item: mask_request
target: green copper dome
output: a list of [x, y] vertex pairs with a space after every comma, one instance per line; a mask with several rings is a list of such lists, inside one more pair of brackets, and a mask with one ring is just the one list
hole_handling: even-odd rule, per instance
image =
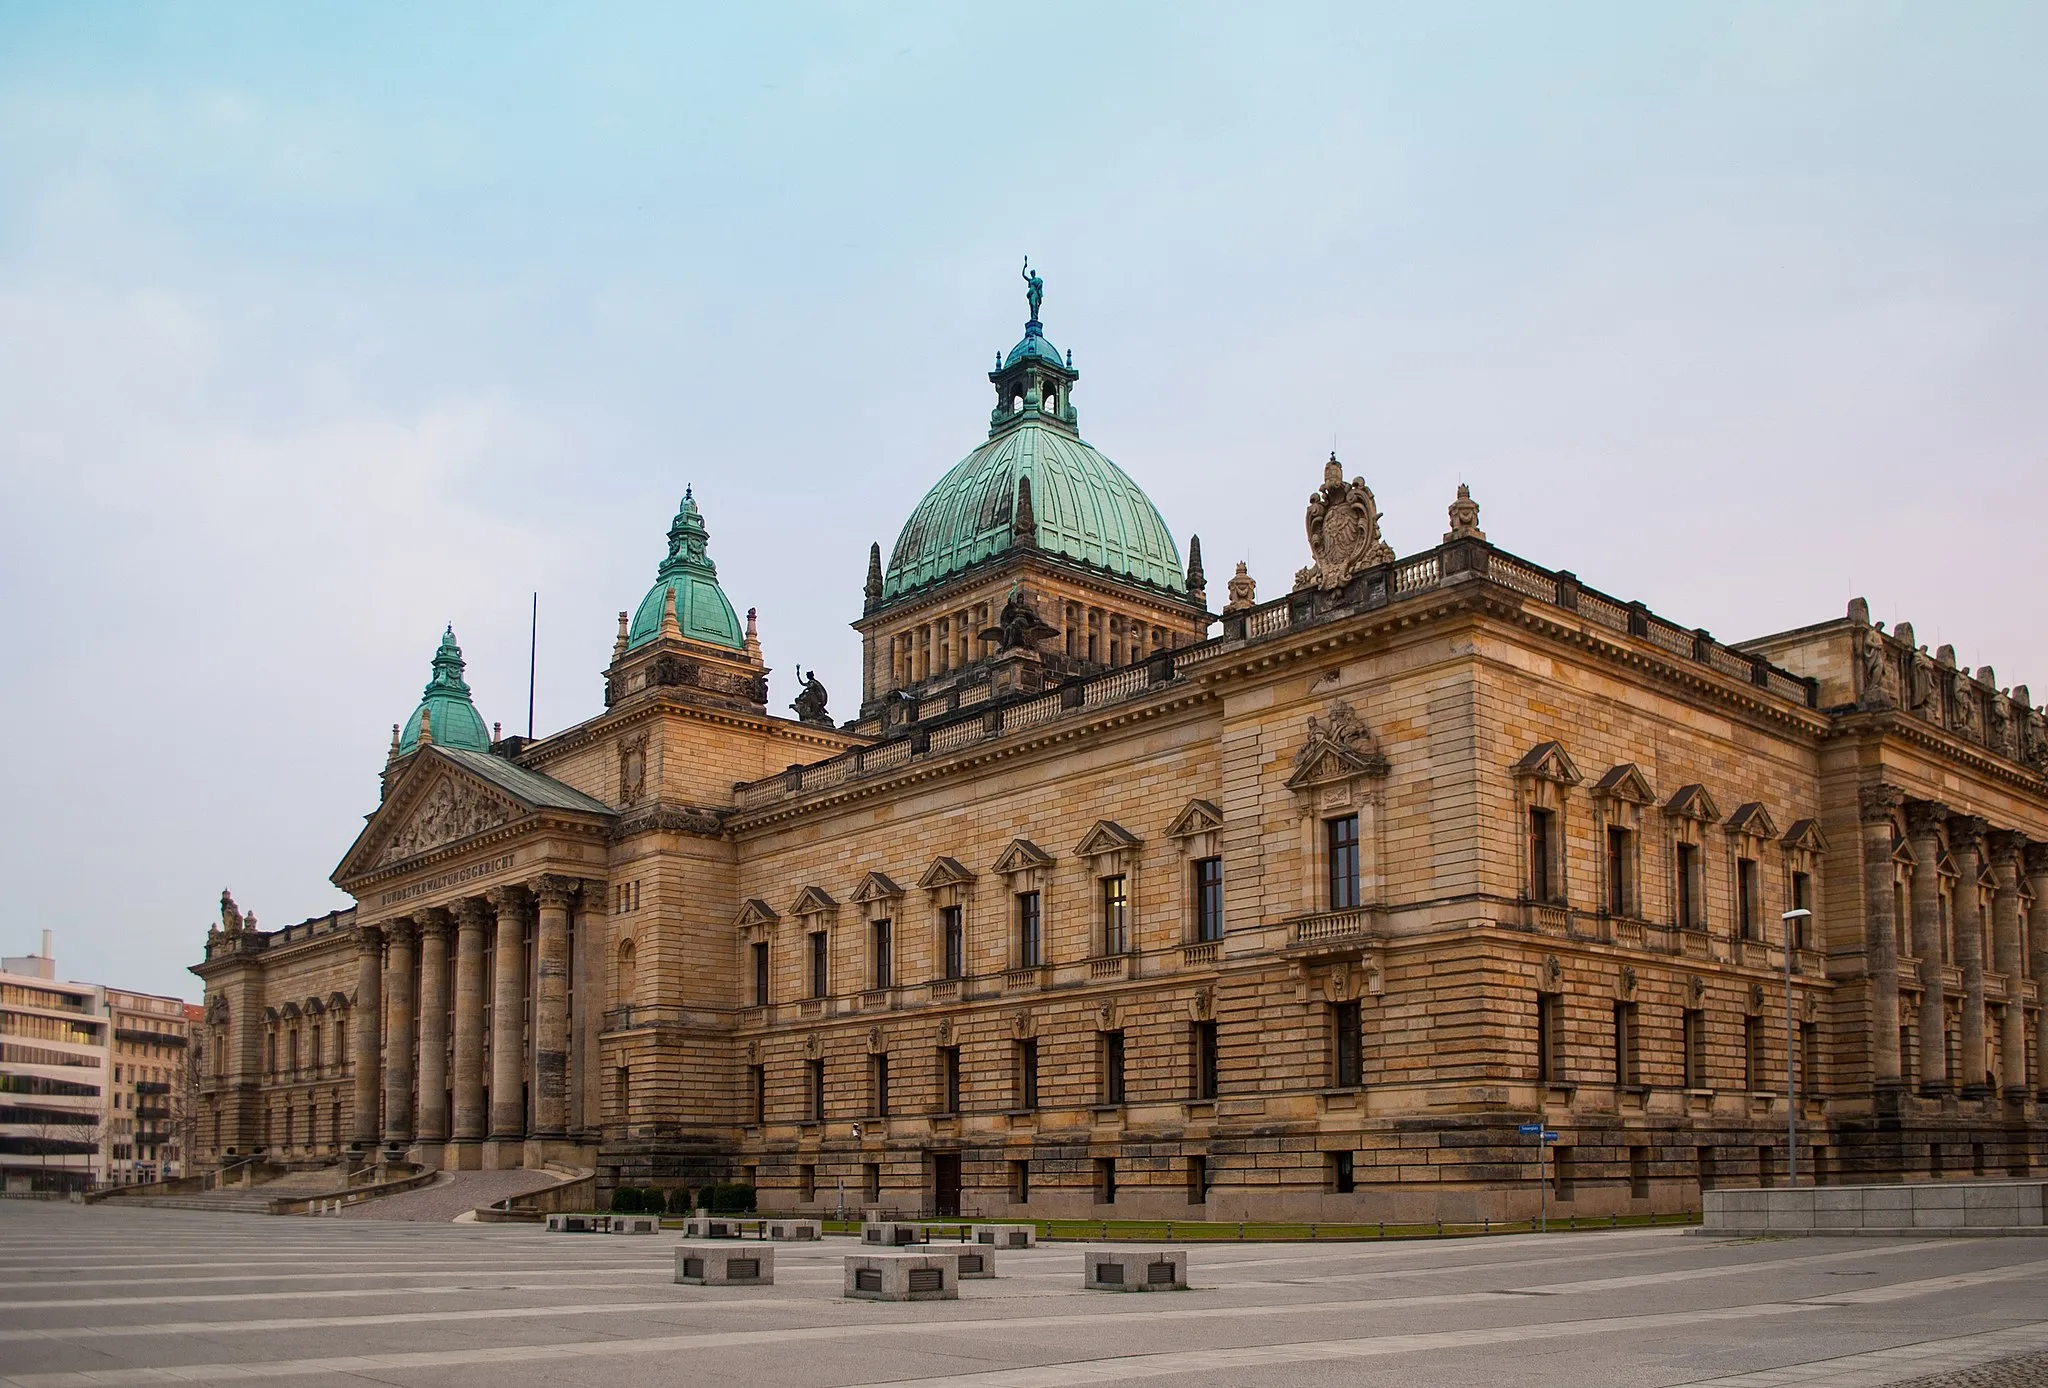
[[481, 752], [489, 752], [490, 740], [487, 728], [471, 702], [471, 692], [463, 677], [465, 662], [450, 626], [444, 633], [432, 662], [432, 675], [423, 692], [422, 701], [404, 725], [398, 748], [400, 756], [417, 750], [423, 717], [431, 713], [431, 741], [435, 745]]
[[658, 569], [657, 581], [640, 603], [629, 628], [628, 649], [644, 646], [659, 634], [667, 593], [674, 591], [677, 622], [684, 637], [741, 651], [744, 645], [742, 630], [731, 605], [717, 582], [716, 567], [707, 555], [708, 530], [688, 488], [668, 533], [669, 553]]
[[[879, 598], [883, 603], [924, 588], [1015, 548], [1031, 546], [1185, 599], [1186, 583], [1175, 541], [1156, 507], [1125, 472], [1080, 437], [1069, 392], [1079, 375], [1044, 337], [1037, 311], [1043, 285], [1026, 266], [1032, 313], [1023, 338], [988, 376], [998, 395], [988, 440], [950, 470], [922, 500], [899, 535]], [[1022, 484], [1028, 482], [1029, 510], [1021, 507]]]

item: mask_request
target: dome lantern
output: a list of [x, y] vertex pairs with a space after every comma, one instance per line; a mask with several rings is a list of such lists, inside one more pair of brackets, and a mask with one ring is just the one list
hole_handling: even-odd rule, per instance
[[739, 651], [745, 644], [735, 611], [718, 583], [716, 565], [708, 558], [708, 531], [691, 489], [687, 489], [668, 533], [669, 552], [658, 569], [656, 583], [644, 597], [632, 619], [627, 634], [627, 649], [638, 649], [663, 635], [665, 609], [673, 608], [673, 621], [681, 637]]
[[444, 632], [432, 662], [432, 674], [420, 702], [396, 739], [393, 756], [405, 756], [426, 743], [481, 752], [490, 750], [490, 739], [483, 721], [471, 702], [471, 691], [464, 679], [465, 661], [450, 625]]

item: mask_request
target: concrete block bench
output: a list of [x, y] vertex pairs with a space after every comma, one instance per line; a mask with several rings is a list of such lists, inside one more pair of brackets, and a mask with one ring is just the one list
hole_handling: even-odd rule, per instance
[[684, 1221], [683, 1235], [687, 1239], [729, 1239], [742, 1237], [741, 1221], [733, 1218], [700, 1216], [691, 1216]]
[[553, 1213], [546, 1216], [546, 1227], [547, 1232], [606, 1233], [611, 1216], [589, 1213]]
[[805, 1219], [768, 1219], [766, 1223], [767, 1236], [770, 1240], [785, 1241], [816, 1241], [822, 1239], [822, 1227], [820, 1221]]
[[676, 1247], [674, 1281], [679, 1284], [711, 1286], [749, 1286], [772, 1285], [774, 1281], [774, 1248], [770, 1245], [756, 1243], [743, 1246], [695, 1244], [683, 1244]]
[[622, 1214], [609, 1216], [609, 1232], [613, 1234], [629, 1234], [652, 1235], [660, 1232], [660, 1216], [648, 1214], [635, 1215]]
[[861, 1228], [861, 1240], [864, 1245], [891, 1247], [901, 1247], [929, 1242], [929, 1233], [923, 1225], [910, 1222], [864, 1222]]
[[957, 1276], [963, 1280], [971, 1279], [995, 1278], [996, 1249], [992, 1246], [971, 1243], [949, 1247], [934, 1245], [928, 1251], [934, 1255], [949, 1256], [956, 1262]]
[[978, 1224], [971, 1226], [970, 1235], [974, 1243], [1005, 1248], [1031, 1248], [1036, 1246], [1037, 1237], [1036, 1224]]
[[878, 1253], [862, 1252], [845, 1256], [843, 1297], [882, 1301], [915, 1301], [958, 1299], [960, 1274], [958, 1252]]
[[1136, 1249], [1130, 1250], [1087, 1251], [1084, 1256], [1084, 1288], [1091, 1290], [1134, 1291], [1186, 1290], [1187, 1255], [1185, 1249]]

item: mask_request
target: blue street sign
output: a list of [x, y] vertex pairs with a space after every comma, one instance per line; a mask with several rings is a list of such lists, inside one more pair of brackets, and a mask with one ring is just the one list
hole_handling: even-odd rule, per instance
[[1541, 1135], [1541, 1141], [1545, 1143], [1557, 1143], [1560, 1139], [1560, 1135], [1554, 1131], [1544, 1131]]
[[1543, 1131], [1541, 1124], [1526, 1124], [1520, 1124], [1518, 1130], [1521, 1135], [1536, 1135]]

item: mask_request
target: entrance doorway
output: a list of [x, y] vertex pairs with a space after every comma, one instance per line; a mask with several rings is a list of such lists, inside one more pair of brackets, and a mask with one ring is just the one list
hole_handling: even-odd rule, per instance
[[934, 1184], [935, 1216], [943, 1218], [959, 1216], [962, 1184], [961, 1169], [961, 1155], [957, 1152], [932, 1153]]

